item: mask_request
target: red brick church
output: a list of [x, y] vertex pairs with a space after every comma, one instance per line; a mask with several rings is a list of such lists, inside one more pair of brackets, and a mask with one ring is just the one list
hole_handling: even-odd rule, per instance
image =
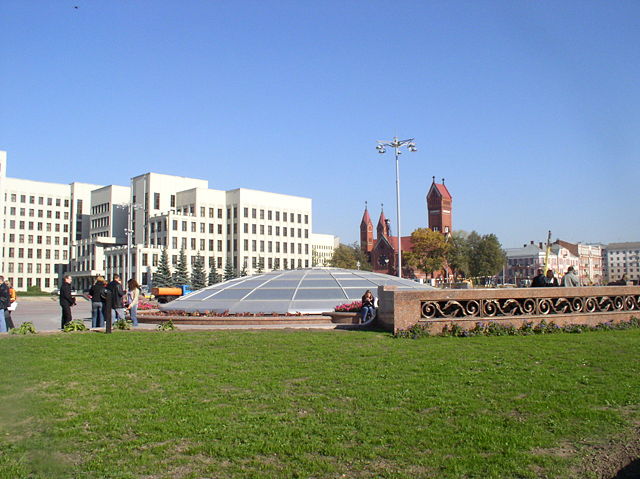
[[[390, 221], [386, 217], [382, 209], [376, 229], [377, 234], [374, 239], [373, 224], [366, 206], [360, 226], [360, 240], [362, 250], [367, 254], [375, 272], [397, 275], [397, 259], [398, 237], [391, 235]], [[452, 197], [444, 183], [444, 178], [441, 184], [436, 183], [434, 178], [426, 197], [428, 222], [429, 229], [448, 236], [452, 230]], [[412, 250], [411, 236], [400, 237], [400, 245], [403, 256], [403, 263], [402, 276], [406, 278], [431, 278], [431, 275], [407, 266], [404, 260], [404, 253]], [[451, 275], [450, 269], [446, 266], [443, 271], [436, 272], [432, 277], [443, 279]]]

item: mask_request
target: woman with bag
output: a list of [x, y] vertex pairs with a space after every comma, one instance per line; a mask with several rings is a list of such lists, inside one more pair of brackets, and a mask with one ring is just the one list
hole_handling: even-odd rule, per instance
[[96, 328], [104, 326], [104, 319], [102, 297], [102, 293], [106, 286], [106, 280], [101, 276], [97, 276], [95, 283], [91, 287], [88, 294], [91, 299], [92, 309], [92, 328]]

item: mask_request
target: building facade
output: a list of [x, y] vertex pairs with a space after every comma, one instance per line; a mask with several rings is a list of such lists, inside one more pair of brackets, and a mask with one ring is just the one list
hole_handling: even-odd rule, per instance
[[[242, 188], [226, 191], [210, 189], [206, 180], [153, 173], [148, 173], [131, 178], [129, 187], [114, 185], [105, 186], [80, 183], [63, 184], [6, 178], [6, 152], [0, 152], [0, 231], [2, 258], [0, 269], [19, 291], [35, 285], [48, 292], [58, 287], [64, 274], [71, 274], [75, 289], [87, 289], [98, 275], [130, 277], [150, 287], [163, 250], [167, 250], [171, 265], [176, 266], [181, 251], [185, 252], [189, 267], [201, 258], [207, 271], [215, 267], [220, 274], [229, 263], [238, 273], [251, 274], [261, 271], [310, 267], [313, 259], [312, 200], [308, 198]], [[317, 247], [325, 262], [329, 251], [330, 235], [317, 235]]]
[[[520, 286], [529, 286], [530, 282], [536, 275], [538, 269], [544, 269], [546, 256], [546, 247], [541, 243], [536, 244], [532, 240], [529, 244], [525, 244], [522, 248], [514, 248], [506, 249], [507, 262], [504, 272], [504, 282], [509, 283], [516, 284]], [[581, 275], [580, 264], [580, 259], [567, 248], [557, 243], [552, 244], [548, 260], [549, 269], [553, 270], [554, 274], [560, 279], [570, 266], [574, 267], [578, 275]]]
[[6, 177], [6, 152], [0, 151], [0, 199], [1, 229], [0, 233], [2, 257], [0, 267], [5, 276], [17, 290], [23, 291], [32, 286], [48, 291], [58, 287], [60, 275], [66, 271], [73, 253], [72, 243], [83, 238], [89, 233], [90, 225], [89, 221], [90, 215], [91, 191], [101, 186], [81, 183], [62, 184], [12, 178]]
[[604, 276], [606, 283], [622, 280], [624, 274], [628, 282], [632, 281], [638, 284], [640, 280], [640, 242], [625, 242], [623, 243], [612, 243], [605, 246], [603, 252]]
[[340, 238], [333, 235], [326, 234], [312, 233], [311, 237], [312, 259], [312, 266], [325, 267], [329, 266], [335, 250], [338, 248], [340, 242]]

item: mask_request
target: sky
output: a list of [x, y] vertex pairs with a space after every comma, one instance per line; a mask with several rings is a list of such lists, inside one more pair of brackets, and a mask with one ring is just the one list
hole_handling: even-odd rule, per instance
[[495, 234], [507, 249], [551, 237], [576, 242], [640, 241], [640, 3], [636, 1], [525, 1], [173, 0], [0, 0], [0, 149], [8, 152], [7, 176], [45, 181], [128, 185], [129, 178], [149, 171], [206, 179], [210, 188], [225, 190], [243, 187], [312, 198], [314, 232], [339, 235], [343, 243], [357, 242], [365, 200], [376, 223], [382, 205], [396, 235], [396, 187], [394, 155], [376, 153], [376, 140], [415, 138], [418, 151], [400, 156], [401, 235], [427, 225], [425, 197], [433, 178], [444, 179], [453, 197], [453, 229]]

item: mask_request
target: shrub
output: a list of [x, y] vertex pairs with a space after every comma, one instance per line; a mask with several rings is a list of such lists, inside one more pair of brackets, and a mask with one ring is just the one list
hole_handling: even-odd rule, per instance
[[168, 321], [158, 324], [157, 329], [159, 331], [171, 331], [179, 329], [175, 326], [175, 325], [172, 320], [168, 320]]
[[132, 322], [128, 320], [121, 318], [115, 322], [114, 327], [115, 329], [124, 330], [130, 330], [132, 325]]
[[24, 335], [29, 334], [36, 334], [37, 332], [35, 327], [32, 322], [28, 321], [23, 323], [17, 328], [12, 328], [10, 331], [11, 334], [20, 334]]
[[72, 320], [64, 326], [63, 330], [64, 332], [81, 331], [87, 331], [88, 329], [81, 320]]
[[431, 336], [429, 330], [427, 326], [422, 324], [416, 324], [410, 328], [406, 330], [400, 331], [396, 334], [396, 337], [401, 338], [417, 339], [419, 338]]

